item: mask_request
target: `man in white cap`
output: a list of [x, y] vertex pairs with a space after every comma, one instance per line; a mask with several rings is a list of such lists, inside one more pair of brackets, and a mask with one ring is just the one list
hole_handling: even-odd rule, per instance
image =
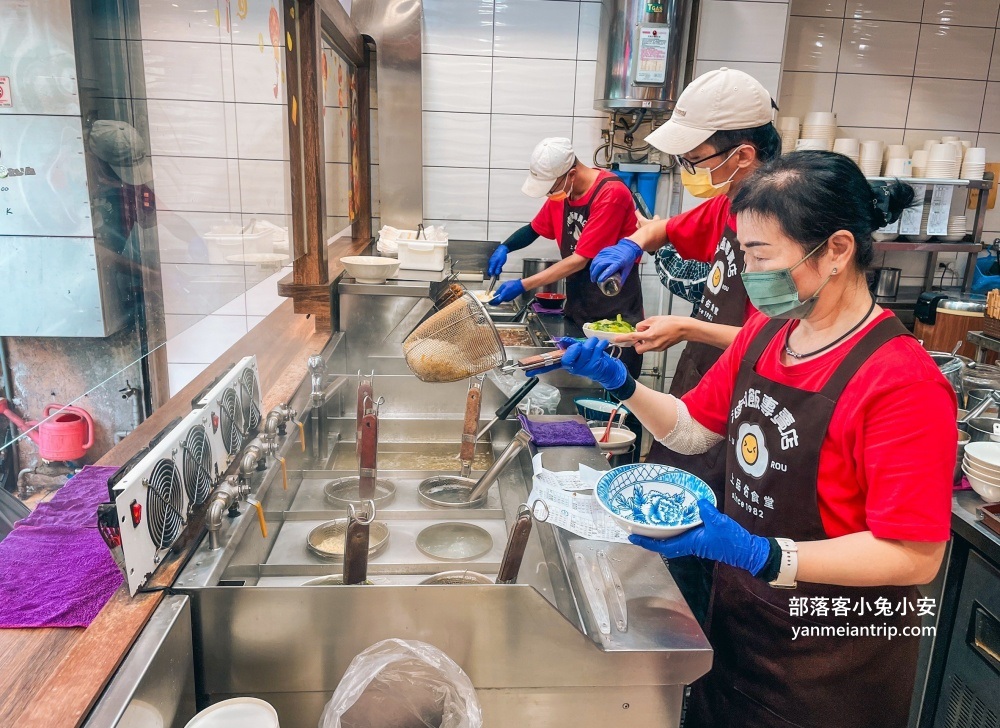
[[[643, 318], [641, 287], [637, 275], [623, 281], [620, 292], [613, 296], [605, 295], [591, 277], [589, 269], [593, 258], [601, 251], [636, 231], [635, 206], [629, 189], [611, 172], [591, 168], [579, 162], [568, 138], [546, 138], [536, 146], [531, 156], [528, 176], [521, 191], [530, 197], [547, 199], [531, 223], [519, 229], [494, 251], [489, 261], [488, 274], [494, 277], [499, 275], [510, 251], [524, 249], [540, 236], [557, 241], [562, 257], [560, 262], [528, 278], [503, 282], [490, 302], [494, 305], [513, 300], [526, 292], [566, 278], [567, 301], [564, 314], [576, 325], [621, 315], [623, 319], [634, 324]], [[641, 357], [629, 348], [622, 358], [635, 377], [641, 367]]]
[[[590, 268], [595, 283], [617, 274], [627, 277], [638, 254], [653, 253], [670, 243], [684, 259], [700, 261], [710, 266], [700, 302], [696, 304], [691, 316], [655, 316], [638, 323], [636, 332], [618, 337], [619, 341], [634, 342], [637, 352], [660, 351], [682, 342], [687, 342], [676, 368], [669, 392], [678, 398], [692, 389], [732, 342], [744, 323], [755, 311], [746, 294], [740, 275], [744, 268], [743, 253], [737, 239], [735, 217], [730, 214], [730, 201], [744, 179], [762, 164], [780, 155], [781, 141], [772, 123], [774, 104], [767, 90], [755, 79], [742, 71], [722, 68], [697, 77], [681, 92], [671, 118], [647, 137], [649, 143], [678, 160], [685, 190], [706, 202], [667, 221], [651, 220], [634, 234], [598, 254]], [[723, 443], [698, 456], [681, 455], [654, 441], [646, 462], [672, 465], [696, 474], [711, 486], [722, 503], [726, 461]], [[698, 562], [696, 556], [670, 560], [669, 568], [697, 618], [704, 619], [710, 586], [711, 562]]]

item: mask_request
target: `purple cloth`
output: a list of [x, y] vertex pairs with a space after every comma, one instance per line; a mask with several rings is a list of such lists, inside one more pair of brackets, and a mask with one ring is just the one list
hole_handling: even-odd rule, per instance
[[971, 490], [972, 488], [967, 476], [963, 475], [962, 479], [958, 485], [954, 486], [953, 490], [957, 491], [964, 490]]
[[524, 414], [518, 414], [519, 419], [523, 427], [531, 436], [536, 446], [541, 447], [572, 446], [592, 446], [596, 444], [596, 440], [588, 427], [582, 423], [575, 421], [539, 422], [530, 420]]
[[107, 480], [118, 468], [88, 466], [68, 481], [49, 502], [41, 504], [0, 543], [0, 628], [65, 627], [87, 627], [123, 582], [123, 578], [97, 528], [97, 506], [109, 499]]

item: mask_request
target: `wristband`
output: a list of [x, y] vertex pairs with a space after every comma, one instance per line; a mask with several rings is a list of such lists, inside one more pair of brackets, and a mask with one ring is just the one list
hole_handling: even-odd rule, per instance
[[637, 386], [637, 382], [630, 374], [626, 374], [626, 380], [621, 386], [614, 389], [607, 389], [608, 393], [620, 401], [624, 401], [631, 398], [634, 394]]

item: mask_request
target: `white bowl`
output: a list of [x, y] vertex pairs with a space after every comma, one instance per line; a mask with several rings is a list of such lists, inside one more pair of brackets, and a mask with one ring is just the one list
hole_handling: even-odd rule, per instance
[[675, 467], [650, 463], [635, 463], [610, 470], [601, 477], [595, 489], [595, 496], [602, 509], [626, 532], [657, 538], [665, 538], [679, 534], [702, 523], [696, 501], [706, 499], [716, 506], [715, 495], [706, 483], [692, 474]]
[[1000, 486], [989, 484], [977, 477], [966, 472], [966, 476], [969, 480], [970, 484], [975, 492], [986, 501], [992, 503], [1000, 502]]
[[963, 471], [974, 475], [990, 485], [1000, 486], [1000, 472], [978, 466], [963, 457], [962, 467]]
[[938, 236], [942, 241], [951, 242], [957, 242], [963, 240], [966, 234], [964, 233], [949, 233], [948, 235]]
[[374, 256], [347, 256], [340, 259], [347, 273], [359, 283], [380, 284], [385, 282], [387, 278], [393, 275], [398, 271], [401, 263], [396, 259]]
[[984, 465], [989, 468], [1000, 470], [1000, 443], [988, 442], [972, 442], [966, 448], [966, 456], [975, 463]]
[[604, 443], [600, 442], [606, 428], [605, 426], [599, 426], [590, 428], [598, 445], [602, 452], [609, 453], [613, 455], [623, 454], [627, 452], [634, 443], [636, 439], [636, 434], [627, 428], [614, 426], [610, 430], [608, 442]]
[[255, 726], [261, 728], [269, 727], [278, 728], [279, 723], [277, 713], [273, 707], [265, 701], [250, 697], [238, 697], [219, 702], [200, 712], [186, 724], [186, 728], [229, 728], [233, 726]]
[[[603, 340], [614, 343], [614, 339], [624, 334], [618, 333], [595, 330], [591, 327], [593, 323], [585, 323], [582, 328], [584, 333], [587, 338], [594, 338]], [[629, 348], [634, 346], [634, 342], [625, 342], [617, 345], [622, 348]]]

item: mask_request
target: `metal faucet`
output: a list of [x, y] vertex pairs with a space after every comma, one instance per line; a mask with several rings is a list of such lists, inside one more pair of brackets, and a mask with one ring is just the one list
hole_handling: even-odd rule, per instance
[[224, 514], [228, 512], [231, 518], [239, 514], [239, 501], [249, 498], [250, 488], [249, 482], [242, 482], [238, 475], [230, 475], [212, 492], [206, 518], [206, 525], [209, 535], [209, 550], [219, 550], [218, 532], [221, 528]]
[[261, 432], [262, 438], [273, 439], [277, 436], [286, 436], [286, 424], [290, 421], [294, 420], [298, 415], [297, 411], [286, 403], [278, 405], [267, 414]]
[[241, 480], [249, 480], [253, 473], [257, 471], [262, 471], [266, 469], [266, 459], [268, 452], [271, 448], [265, 445], [259, 440], [254, 440], [242, 451], [239, 468], [239, 475]]
[[324, 384], [326, 369], [326, 364], [321, 355], [314, 355], [309, 357], [307, 364], [311, 377], [311, 388], [310, 401], [313, 407], [317, 407], [323, 404]]

